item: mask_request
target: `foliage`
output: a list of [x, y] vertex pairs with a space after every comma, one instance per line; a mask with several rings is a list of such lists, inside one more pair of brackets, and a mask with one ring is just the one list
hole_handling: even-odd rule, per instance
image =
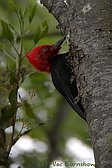
[[[25, 58], [24, 45], [24, 38], [29, 32], [30, 34], [30, 27], [34, 17], [36, 10], [36, 4], [33, 6], [29, 14], [28, 19], [29, 23], [26, 23], [25, 15], [26, 13], [26, 9], [24, 6], [24, 10], [20, 9], [17, 9], [17, 8], [13, 2], [10, 3], [17, 17], [19, 24], [19, 33], [16, 29], [12, 24], [7, 22], [4, 20], [0, 19], [2, 30], [1, 35], [7, 39], [11, 44], [12, 48], [15, 53], [14, 57], [8, 53], [5, 49], [1, 43], [1, 48], [2, 53], [6, 55], [12, 63], [11, 65], [10, 62], [7, 62], [7, 69], [5, 74], [3, 74], [5, 68], [1, 67], [1, 75], [5, 75], [4, 83], [1, 80], [1, 89], [4, 88], [4, 89], [7, 93], [6, 94], [6, 99], [1, 100], [2, 102], [0, 118], [0, 129], [5, 134], [4, 130], [11, 126], [12, 128], [11, 134], [11, 138], [7, 140], [7, 143], [3, 135], [3, 137], [1, 137], [1, 141], [5, 142], [1, 144], [1, 148], [6, 148], [6, 153], [9, 155], [10, 152], [12, 147], [21, 136], [26, 134], [33, 130], [33, 128], [28, 129], [27, 131], [23, 131], [23, 125], [22, 128], [18, 133], [15, 133], [15, 128], [17, 120], [17, 114], [19, 110], [20, 109], [24, 110], [27, 117], [33, 119], [35, 122], [35, 128], [37, 128], [37, 126], [42, 125], [36, 118], [35, 114], [34, 114], [30, 104], [27, 100], [23, 100], [19, 91], [20, 88], [24, 82], [25, 78], [27, 77], [26, 74], [29, 75], [27, 71], [26, 67], [23, 62]], [[40, 27], [41, 35], [40, 37], [36, 35], [40, 33], [40, 32], [36, 32], [33, 39], [34, 43], [33, 48], [39, 40], [47, 34], [48, 30], [48, 25], [46, 20], [45, 19], [42, 23], [42, 27], [41, 29]], [[24, 124], [21, 117], [21, 119], [19, 119], [19, 123], [20, 121]], [[19, 42], [17, 42], [17, 39], [19, 35]], [[6, 161], [4, 160], [5, 161], [1, 164], [5, 164]], [[6, 87], [4, 84], [6, 82]]]
[[[35, 139], [39, 139], [47, 144], [50, 148], [50, 144], [52, 143], [52, 139], [50, 135], [55, 135], [56, 133], [54, 129], [59, 123], [56, 119], [61, 110], [66, 106], [66, 103], [60, 98], [58, 93], [54, 91], [54, 88], [48, 75], [35, 72], [29, 64], [25, 56], [27, 51], [30, 51], [34, 46], [38, 44], [49, 43], [54, 43], [59, 37], [60, 32], [54, 29], [57, 23], [49, 13], [49, 18], [46, 19], [46, 11], [44, 14], [45, 9], [43, 9], [33, 1], [23, 2], [15, 1], [14, 4], [12, 0], [10, 3], [3, 1], [0, 8], [0, 13], [2, 18], [0, 19], [1, 25], [0, 29], [1, 33], [0, 38], [1, 41], [0, 46], [0, 74], [1, 78], [0, 83], [0, 151], [4, 151], [4, 157], [0, 158], [0, 165], [5, 164], [7, 159], [7, 153], [9, 157], [9, 155], [13, 145], [17, 142], [20, 137], [24, 135], [29, 135]], [[87, 129], [82, 121], [72, 113], [70, 113], [64, 116], [64, 120], [59, 128], [57, 138], [59, 139], [56, 145], [60, 147], [60, 156], [63, 158], [68, 158], [65, 153], [63, 149], [67, 140], [70, 135], [74, 136], [74, 132], [79, 138], [83, 139], [83, 136], [86, 140], [88, 137], [88, 133], [82, 130], [81, 124], [83, 124], [83, 128]], [[35, 161], [36, 165], [46, 160], [51, 162], [50, 153], [50, 149], [47, 151], [42, 154], [38, 152], [38, 154], [32, 151], [32, 157]], [[27, 155], [23, 154], [24, 164], [27, 168], [27, 160], [32, 164], [28, 153], [25, 154]], [[3, 8], [7, 8], [5, 14]], [[8, 128], [12, 128], [10, 132], [8, 132]], [[73, 124], [75, 120], [78, 124]], [[49, 28], [49, 37], [47, 34]], [[64, 45], [64, 50], [66, 47]]]

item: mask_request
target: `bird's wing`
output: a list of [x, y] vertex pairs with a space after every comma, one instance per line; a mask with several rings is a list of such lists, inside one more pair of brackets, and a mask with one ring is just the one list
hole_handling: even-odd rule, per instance
[[[58, 57], [55, 61], [52, 66], [51, 77], [52, 75], [52, 80], [54, 85], [58, 91], [67, 101], [70, 105], [79, 115], [81, 117], [85, 120], [86, 120], [84, 114], [84, 113], [80, 107], [79, 106], [77, 102], [78, 101], [75, 101], [76, 96], [77, 98], [78, 93], [77, 92], [77, 88], [76, 91], [75, 88], [76, 87], [73, 83], [73, 87], [70, 86], [72, 85], [70, 81], [71, 75], [71, 69], [68, 67], [67, 62], [64, 57]], [[71, 87], [72, 88], [74, 89], [72, 91]], [[76, 93], [73, 93], [74, 91], [75, 89], [75, 92]], [[75, 95], [75, 97], [74, 96]]]

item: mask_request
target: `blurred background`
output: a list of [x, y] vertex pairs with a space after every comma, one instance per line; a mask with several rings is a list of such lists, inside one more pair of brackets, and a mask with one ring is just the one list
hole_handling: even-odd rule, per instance
[[[24, 103], [24, 108], [18, 108], [16, 127], [16, 132], [25, 131], [31, 129], [31, 130], [28, 134], [21, 137], [13, 147], [11, 151], [10, 155], [9, 168], [47, 168], [50, 161], [51, 163], [50, 168], [56, 167], [61, 168], [71, 167], [75, 168], [80, 167], [95, 167], [90, 165], [94, 162], [94, 158], [90, 140], [89, 131], [86, 123], [76, 114], [62, 97], [55, 89], [52, 83], [51, 79], [50, 74], [37, 72], [34, 70], [25, 57], [22, 63], [26, 70], [25, 74], [25, 78], [20, 87], [18, 91], [18, 101], [21, 102], [20, 97]], [[30, 28], [30, 32], [25, 36], [24, 41], [24, 54], [30, 49], [33, 44], [33, 40], [34, 34], [36, 27], [42, 23], [46, 18], [49, 28], [48, 34], [37, 43], [37, 45], [48, 44], [52, 44], [59, 40], [61, 36], [61, 32], [59, 28], [58, 23], [54, 17], [49, 13], [47, 9], [40, 4], [39, 1], [33, 0], [14, 0], [16, 7], [21, 9], [24, 5], [26, 8], [26, 25], [27, 23], [27, 16], [33, 5], [37, 3], [35, 15]], [[7, 67], [10, 66], [11, 62], [7, 56], [2, 52], [0, 52], [0, 72], [1, 76], [0, 89], [0, 109], [2, 109], [4, 105], [5, 100], [7, 99], [8, 89], [6, 89], [6, 85], [8, 85], [9, 77]], [[0, 1], [0, 19], [7, 21], [12, 25], [19, 31], [18, 21], [13, 9], [10, 5], [8, 0], [3, 0], [5, 1]], [[15, 53], [10, 43], [0, 34], [0, 44], [4, 44], [6, 52], [10, 54], [15, 59]], [[65, 52], [68, 51], [69, 46], [64, 42], [61, 52]], [[11, 128], [7, 126], [6, 132], [9, 137], [12, 129]], [[0, 26], [0, 32], [2, 31], [1, 24]], [[73, 163], [83, 163], [81, 164], [75, 164]]]

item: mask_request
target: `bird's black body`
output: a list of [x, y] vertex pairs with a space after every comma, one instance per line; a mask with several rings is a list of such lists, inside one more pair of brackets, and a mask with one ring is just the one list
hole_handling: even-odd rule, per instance
[[86, 120], [83, 106], [81, 105], [80, 101], [77, 101], [76, 99], [78, 95], [78, 92], [75, 79], [71, 82], [72, 71], [70, 66], [68, 62], [68, 57], [69, 53], [68, 52], [66, 53], [60, 54], [54, 57], [56, 58], [53, 61], [51, 70], [51, 74], [52, 80], [54, 85], [58, 91], [67, 101], [70, 105], [77, 113], [81, 117], [85, 120]]

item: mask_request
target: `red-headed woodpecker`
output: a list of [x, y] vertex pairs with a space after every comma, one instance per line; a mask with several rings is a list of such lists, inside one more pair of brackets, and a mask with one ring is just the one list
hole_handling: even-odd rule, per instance
[[78, 92], [76, 84], [76, 80], [71, 81], [72, 71], [71, 67], [68, 60], [69, 60], [69, 52], [61, 54], [59, 54], [59, 50], [61, 49], [61, 46], [65, 39], [64, 37], [57, 42], [53, 45], [44, 45], [36, 47], [29, 53], [26, 54], [27, 57], [30, 62], [37, 71], [46, 72], [51, 73], [52, 81], [54, 85], [58, 91], [67, 101], [70, 105], [77, 113], [81, 117], [85, 120], [86, 120], [84, 109], [80, 102], [80, 100], [78, 101], [76, 100], [78, 95]]

